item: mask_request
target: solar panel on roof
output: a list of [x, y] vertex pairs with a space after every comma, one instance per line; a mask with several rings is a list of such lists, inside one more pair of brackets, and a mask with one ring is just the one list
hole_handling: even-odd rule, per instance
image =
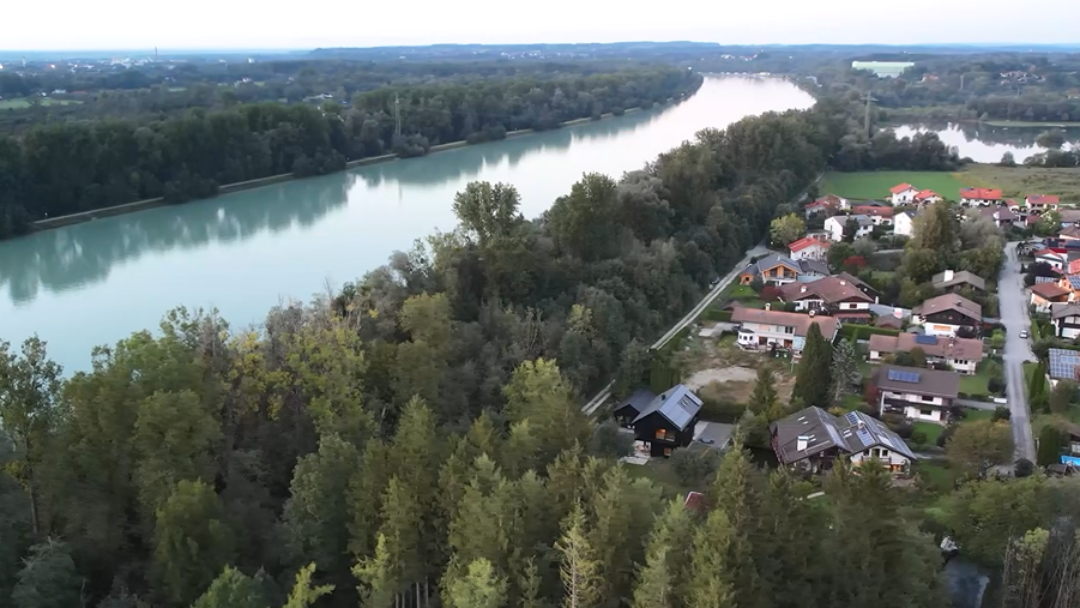
[[864, 428], [857, 428], [856, 433], [859, 439], [864, 446], [872, 445], [874, 442], [872, 435]]
[[937, 337], [932, 335], [915, 335], [915, 341], [917, 344], [928, 345], [937, 345]]
[[858, 420], [857, 415], [853, 412], [849, 412], [845, 414], [845, 418], [848, 423], [852, 425], [857, 424]]
[[887, 378], [892, 381], [911, 383], [918, 383], [920, 378], [920, 374], [916, 372], [912, 372], [903, 370], [896, 370], [890, 369], [887, 374]]

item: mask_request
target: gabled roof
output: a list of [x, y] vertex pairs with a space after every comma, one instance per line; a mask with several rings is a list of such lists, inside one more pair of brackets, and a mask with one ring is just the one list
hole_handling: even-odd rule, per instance
[[794, 336], [805, 337], [811, 324], [817, 324], [823, 336], [830, 339], [835, 335], [838, 323], [836, 319], [821, 315], [811, 316], [806, 314], [748, 308], [736, 308], [733, 312], [731, 321], [735, 323], [760, 323], [794, 328]]
[[1059, 204], [1060, 200], [1058, 196], [1054, 195], [1033, 194], [1026, 197], [1026, 202], [1032, 205], [1036, 205]]
[[635, 392], [622, 402], [616, 405], [615, 410], [616, 412], [625, 408], [631, 409], [635, 412], [639, 413], [648, 407], [652, 401], [656, 398], [656, 395], [647, 389], [641, 389]]
[[946, 279], [947, 272], [938, 273], [932, 277], [932, 283], [935, 288], [941, 289], [966, 283], [982, 291], [986, 290], [986, 283], [983, 278], [969, 271], [961, 271], [957, 272], [953, 272], [951, 278]]
[[917, 190], [911, 184], [903, 183], [893, 187], [889, 189], [892, 194], [899, 194], [906, 191], [913, 190]]
[[845, 280], [854, 285], [868, 295], [873, 294], [879, 294], [878, 290], [857, 277], [845, 271], [841, 271], [834, 276]]
[[786, 301], [795, 301], [808, 298], [820, 299], [828, 304], [832, 304], [854, 300], [869, 303], [874, 301], [857, 287], [843, 278], [837, 277], [825, 277], [810, 283], [790, 283], [780, 288], [781, 298]]
[[1032, 292], [1046, 300], [1051, 300], [1055, 298], [1063, 297], [1069, 294], [1069, 290], [1063, 288], [1052, 282], [1045, 282], [1041, 283], [1035, 283], [1030, 288]]
[[1002, 189], [980, 188], [961, 188], [960, 191], [961, 198], [981, 200], [1000, 200], [1002, 197]]
[[647, 407], [641, 411], [631, 424], [635, 423], [654, 413], [658, 413], [681, 431], [687, 427], [703, 406], [701, 399], [683, 384], [679, 384], [666, 391], [653, 399]]
[[1065, 318], [1071, 316], [1080, 316], [1080, 304], [1070, 303], [1065, 304], [1060, 304], [1052, 307], [1051, 311], [1051, 315], [1053, 319]]
[[895, 336], [891, 336], [876, 334], [870, 336], [869, 345], [869, 350], [884, 353], [909, 352], [915, 348], [920, 348], [928, 356], [980, 362], [983, 357], [983, 341], [978, 339], [953, 338], [944, 336], [923, 335], [905, 332]]
[[878, 316], [874, 323], [875, 327], [893, 328], [900, 329], [903, 325], [903, 320], [891, 315], [881, 315], [883, 316]]
[[802, 272], [798, 263], [785, 256], [774, 254], [765, 257], [750, 265], [747, 270], [754, 274], [758, 274], [765, 270], [778, 266], [785, 266], [797, 273]]
[[1077, 367], [1080, 366], [1080, 352], [1070, 350], [1051, 348], [1048, 352], [1048, 374], [1052, 379], [1061, 380], [1077, 380]]
[[831, 243], [827, 241], [824, 241], [808, 236], [793, 242], [788, 245], [789, 250], [793, 253], [807, 248], [816, 245], [820, 246], [826, 249], [830, 247]]
[[982, 306], [962, 296], [955, 294], [945, 294], [927, 300], [920, 305], [913, 309], [914, 313], [925, 317], [940, 312], [952, 310], [976, 320], [982, 322]]
[[798, 262], [803, 272], [808, 275], [814, 275], [829, 276], [829, 271], [827, 265], [823, 262], [813, 259], [805, 259]]
[[876, 373], [875, 383], [878, 388], [894, 392], [933, 396], [953, 399], [957, 398], [959, 391], [959, 374], [953, 371], [946, 371], [889, 365], [881, 365]]
[[[882, 446], [915, 461], [916, 456], [902, 439], [884, 424], [862, 412], [849, 412], [840, 417], [835, 417], [819, 407], [811, 406], [773, 423], [770, 428], [776, 439], [776, 453], [782, 463], [791, 464], [833, 448], [850, 454], [861, 453], [872, 447]], [[806, 440], [805, 450], [798, 450], [800, 436]]]
[[914, 197], [915, 200], [924, 200], [932, 198], [943, 198], [938, 194], [931, 190], [926, 189], [918, 192]]
[[1059, 237], [1063, 239], [1080, 239], [1080, 227], [1074, 226], [1063, 230], [1059, 233]]
[[979, 208], [979, 214], [1001, 221], [1014, 221], [1018, 216], [1006, 206], [1002, 205]]
[[874, 205], [861, 205], [853, 207], [852, 211], [860, 215], [883, 217], [892, 217], [894, 212], [893, 208]]

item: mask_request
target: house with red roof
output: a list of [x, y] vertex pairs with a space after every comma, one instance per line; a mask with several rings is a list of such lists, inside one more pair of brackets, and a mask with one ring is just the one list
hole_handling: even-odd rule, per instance
[[1042, 213], [1046, 211], [1057, 211], [1060, 201], [1059, 197], [1055, 195], [1032, 194], [1034, 195], [1028, 195], [1025, 199], [1025, 205], [1028, 211], [1035, 213]]
[[915, 195], [919, 193], [920, 191], [909, 183], [903, 183], [889, 189], [891, 194], [890, 199], [893, 204], [908, 204], [913, 202]]
[[960, 201], [963, 206], [998, 206], [1003, 200], [1002, 193], [1002, 189], [980, 188], [960, 188]]
[[917, 205], [922, 206], [932, 204], [944, 200], [942, 196], [931, 190], [922, 190], [915, 194], [912, 201]]
[[810, 235], [789, 244], [789, 255], [790, 259], [797, 261], [812, 259], [817, 260], [822, 260], [826, 258], [831, 243], [826, 240], [821, 240]]
[[1037, 312], [1049, 312], [1054, 303], [1064, 303], [1069, 301], [1071, 291], [1056, 283], [1036, 283], [1030, 287], [1030, 305], [1034, 306]]
[[852, 208], [852, 215], [861, 215], [868, 216], [875, 225], [892, 225], [892, 221], [894, 213], [894, 209], [890, 207], [875, 205], [859, 205]]
[[814, 201], [808, 204], [804, 208], [804, 213], [807, 218], [818, 213], [833, 214], [840, 210], [849, 206], [847, 199], [831, 194], [829, 194]]

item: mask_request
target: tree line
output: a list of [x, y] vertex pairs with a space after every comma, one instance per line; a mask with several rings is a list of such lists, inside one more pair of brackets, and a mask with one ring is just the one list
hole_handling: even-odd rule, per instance
[[[468, 87], [454, 84], [385, 87], [355, 96], [349, 108], [332, 102], [321, 107], [267, 102], [210, 110], [200, 108], [159, 120], [114, 119], [48, 123], [35, 126], [17, 139], [0, 136], [0, 237], [25, 232], [31, 221], [149, 198], [163, 197], [170, 203], [214, 195], [220, 185], [287, 173], [303, 177], [342, 169], [347, 161], [389, 153], [411, 156], [425, 154], [431, 145], [464, 140], [472, 142], [499, 139], [515, 129], [554, 129], [564, 121], [647, 106], [691, 93], [702, 82], [699, 75], [670, 68], [654, 69], [541, 80], [526, 78], [490, 81]], [[396, 116], [400, 116], [400, 137]]]

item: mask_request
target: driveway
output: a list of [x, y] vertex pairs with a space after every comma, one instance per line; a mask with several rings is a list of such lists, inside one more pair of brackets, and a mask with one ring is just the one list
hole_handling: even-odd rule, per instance
[[1020, 338], [1020, 332], [1029, 330], [1030, 322], [1020, 267], [1016, 249], [1017, 243], [1009, 243], [1006, 248], [1006, 258], [998, 281], [998, 291], [1001, 322], [1007, 328], [1004, 358], [1004, 368], [1007, 385], [1007, 397], [1011, 415], [1010, 421], [1012, 426], [1017, 458], [1023, 457], [1035, 462], [1035, 451], [1022, 367], [1024, 361], [1035, 361], [1028, 339]]

